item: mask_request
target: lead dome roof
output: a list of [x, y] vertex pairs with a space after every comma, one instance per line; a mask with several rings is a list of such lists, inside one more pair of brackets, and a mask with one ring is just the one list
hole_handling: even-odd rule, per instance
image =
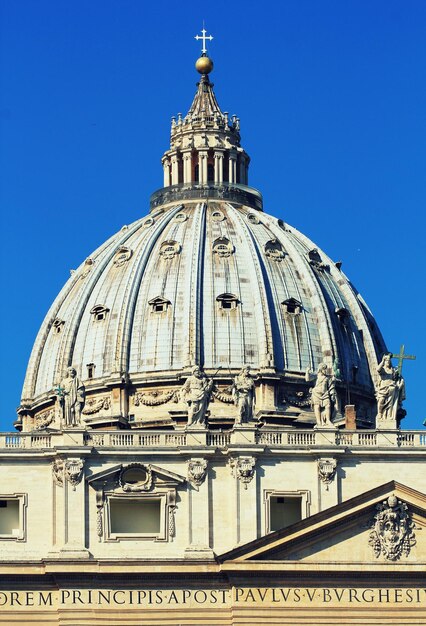
[[378, 357], [385, 349], [384, 341], [364, 301], [336, 264], [308, 238], [294, 228], [263, 212], [261, 194], [248, 186], [249, 156], [240, 145], [240, 121], [221, 112], [207, 74], [201, 76], [193, 102], [187, 116], [172, 120], [170, 149], [163, 154], [164, 187], [152, 195], [150, 214], [121, 229], [87, 258], [68, 280], [51, 307], [41, 327], [30, 358], [22, 395], [22, 406], [32, 409], [46, 405], [70, 366], [75, 367], [81, 379], [102, 391], [118, 385], [181, 383], [195, 363], [212, 373], [220, 367], [231, 376], [245, 363], [276, 387], [266, 406], [280, 404], [278, 383], [292, 380], [302, 382], [307, 368], [314, 370], [324, 361], [335, 373], [348, 400], [352, 387], [371, 403], [374, 399], [374, 380]]

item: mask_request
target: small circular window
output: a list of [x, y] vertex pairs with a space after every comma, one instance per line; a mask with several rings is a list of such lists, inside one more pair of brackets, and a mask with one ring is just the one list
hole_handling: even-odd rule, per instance
[[216, 222], [222, 221], [226, 219], [224, 214], [220, 211], [217, 211], [217, 210], [212, 213], [211, 218], [214, 221], [218, 221]]

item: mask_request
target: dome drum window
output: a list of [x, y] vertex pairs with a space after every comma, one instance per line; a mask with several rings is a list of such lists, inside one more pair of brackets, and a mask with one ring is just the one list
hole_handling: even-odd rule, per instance
[[90, 312], [93, 316], [94, 321], [98, 322], [103, 321], [106, 317], [109, 311], [109, 310], [106, 306], [102, 305], [97, 305], [92, 308]]
[[173, 240], [167, 240], [162, 243], [160, 247], [160, 253], [159, 251], [160, 256], [167, 260], [170, 260], [180, 253], [181, 249], [180, 245], [177, 241]]
[[285, 313], [292, 315], [297, 315], [301, 314], [303, 308], [301, 302], [294, 298], [288, 298], [282, 302], [283, 310], [284, 308]]
[[231, 256], [234, 253], [235, 249], [232, 243], [225, 237], [221, 237], [216, 239], [213, 243], [212, 249], [213, 253], [222, 258]]
[[153, 313], [162, 313], [166, 312], [171, 304], [172, 303], [168, 300], [160, 296], [159, 296], [150, 300], [148, 303], [150, 305], [152, 314]]
[[87, 369], [87, 377], [88, 379], [92, 379], [94, 378], [95, 370], [96, 367], [94, 363], [90, 363], [86, 365]]
[[283, 247], [280, 242], [276, 239], [272, 239], [267, 241], [264, 247], [265, 251], [265, 255], [269, 258], [275, 261], [280, 262], [284, 259], [286, 253]]
[[229, 311], [236, 310], [238, 305], [240, 301], [238, 299], [236, 295], [229, 293], [225, 293], [216, 297], [217, 302], [220, 310]]

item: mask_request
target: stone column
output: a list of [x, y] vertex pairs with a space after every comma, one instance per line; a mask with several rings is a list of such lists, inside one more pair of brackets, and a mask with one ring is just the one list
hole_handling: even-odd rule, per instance
[[166, 187], [170, 186], [171, 182], [170, 181], [170, 162], [168, 158], [164, 158], [163, 161], [163, 165], [164, 183], [164, 187]]
[[183, 153], [183, 181], [184, 183], [188, 183], [192, 182], [192, 156], [191, 151], [188, 151]]
[[173, 154], [171, 158], [171, 185], [175, 185], [179, 183], [178, 174], [178, 158], [177, 154]]
[[217, 184], [221, 184], [223, 181], [223, 152], [221, 152], [215, 151], [214, 156], [214, 182]]
[[[189, 500], [188, 504], [189, 514], [188, 524], [189, 532], [189, 545], [185, 551], [185, 556], [189, 558], [213, 558], [213, 552], [210, 543], [210, 509], [209, 504], [211, 496], [211, 486], [208, 474], [208, 468], [206, 467], [204, 477], [200, 477], [200, 480], [190, 481], [190, 485], [187, 492]], [[197, 463], [197, 459], [192, 459], [189, 463], [193, 462]]]
[[207, 183], [208, 176], [207, 173], [208, 156], [207, 151], [199, 151], [199, 182], [203, 184]]
[[247, 184], [246, 177], [246, 161], [245, 157], [242, 153], [239, 157], [239, 174], [240, 184], [245, 185]]
[[229, 152], [229, 182], [232, 183], [236, 183], [236, 173], [237, 157], [237, 153], [233, 150]]

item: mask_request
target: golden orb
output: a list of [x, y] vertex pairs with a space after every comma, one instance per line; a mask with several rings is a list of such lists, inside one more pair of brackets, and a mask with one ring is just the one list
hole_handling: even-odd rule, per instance
[[200, 56], [197, 60], [195, 64], [196, 70], [201, 74], [209, 74], [213, 69], [213, 62], [209, 57], [205, 56]]

